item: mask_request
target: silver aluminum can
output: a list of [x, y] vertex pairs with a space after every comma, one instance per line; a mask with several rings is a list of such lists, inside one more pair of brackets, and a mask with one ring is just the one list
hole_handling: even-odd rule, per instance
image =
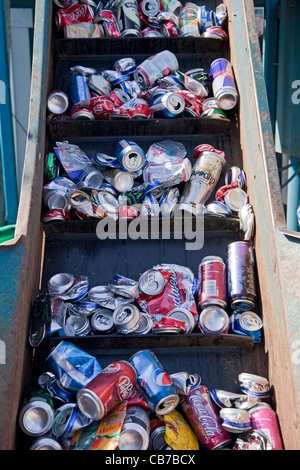
[[184, 6], [181, 10], [179, 18], [179, 37], [200, 37], [200, 33], [197, 16], [199, 7], [191, 3]]
[[50, 294], [51, 295], [55, 296], [59, 296], [60, 294], [64, 293], [70, 289], [75, 279], [73, 275], [68, 273], [59, 273], [51, 277], [47, 284], [48, 290]]
[[231, 211], [235, 213], [239, 213], [239, 212], [242, 208], [244, 206], [248, 203], [248, 197], [245, 191], [244, 191], [240, 188], [230, 188], [224, 197], [224, 201], [226, 205]]
[[65, 194], [59, 191], [58, 191], [50, 190], [52, 191], [48, 191], [44, 198], [44, 202], [45, 204], [50, 210], [55, 209], [67, 209], [68, 207], [68, 200], [65, 195]]
[[121, 433], [119, 439], [119, 444], [118, 446], [119, 450], [147, 450], [149, 443], [150, 421], [148, 413], [142, 408], [137, 406], [129, 406], [127, 410]]
[[138, 327], [136, 331], [135, 329], [135, 333], [138, 334], [148, 334], [152, 329], [154, 325], [153, 318], [148, 315], [141, 312]]
[[100, 285], [94, 287], [89, 290], [88, 296], [90, 300], [90, 301], [95, 302], [97, 303], [98, 301], [109, 300], [111, 297], [111, 292], [107, 285]]
[[117, 20], [119, 28], [121, 33], [121, 37], [141, 37], [141, 24], [140, 19], [138, 11], [138, 4], [136, 0], [130, 0], [132, 1], [124, 0], [120, 0], [117, 4]]
[[85, 315], [72, 315], [70, 316], [69, 316], [66, 322], [66, 327], [70, 331], [74, 330], [73, 331], [75, 336], [85, 336], [89, 334], [91, 330], [91, 328], [89, 320], [87, 316]]
[[193, 167], [190, 179], [185, 185], [182, 196], [180, 200], [180, 204], [183, 209], [190, 210], [195, 207], [208, 201], [218, 182], [225, 164], [225, 160], [222, 156], [217, 154], [218, 153], [204, 151], [199, 157]]
[[159, 94], [159, 96], [155, 96], [155, 93], [150, 103], [150, 108], [156, 115], [164, 117], [177, 117], [184, 111], [185, 107], [185, 100], [182, 96], [175, 92], [167, 92]]
[[50, 435], [48, 436], [44, 436], [35, 440], [32, 444], [29, 450], [52, 450], [50, 451], [57, 450], [63, 450], [63, 448], [61, 444], [55, 439]]
[[229, 329], [229, 317], [226, 311], [219, 307], [215, 306], [211, 306], [204, 309], [201, 313], [199, 317], [199, 327], [202, 333], [209, 334], [226, 334]]
[[270, 385], [269, 381], [265, 378], [260, 376], [248, 373], [241, 373], [238, 377], [239, 382], [241, 388], [243, 392], [251, 396], [262, 398], [265, 398], [269, 396], [270, 389]]
[[60, 8], [67, 8], [72, 5], [78, 4], [79, 2], [79, 0], [54, 0], [54, 3]]
[[134, 172], [139, 170], [144, 167], [145, 161], [145, 153], [139, 145], [132, 141], [128, 139], [121, 139], [117, 144], [115, 148], [115, 154], [121, 164], [126, 171]]
[[112, 311], [108, 309], [103, 308], [101, 309], [100, 309], [94, 313], [91, 319], [91, 326], [94, 332], [101, 333], [107, 333], [111, 332], [114, 328], [115, 327], [113, 317], [113, 313]]
[[151, 88], [158, 79], [173, 72], [179, 68], [179, 65], [176, 57], [173, 53], [168, 50], [165, 50], [147, 59], [139, 65], [134, 73], [134, 78], [142, 88]]
[[165, 279], [163, 275], [158, 270], [154, 269], [149, 269], [141, 275], [138, 282], [139, 288], [142, 292], [148, 295], [157, 295], [163, 291], [165, 284]]
[[120, 193], [129, 191], [132, 188], [134, 181], [133, 175], [129, 172], [117, 169], [109, 169], [111, 170], [107, 170], [104, 174], [106, 180], [117, 189]]
[[103, 76], [99, 74], [90, 76], [88, 83], [90, 89], [97, 93], [97, 95], [104, 96], [109, 96], [109, 95], [111, 91], [111, 86], [110, 84]]
[[19, 418], [19, 423], [22, 430], [27, 435], [36, 437], [44, 435], [51, 430], [54, 418], [54, 408], [52, 400], [50, 396], [42, 390], [40, 391], [33, 392], [31, 396], [23, 407], [20, 413]]
[[221, 408], [219, 415], [223, 422], [222, 424], [223, 428], [232, 433], [240, 433], [250, 431], [252, 428], [251, 423], [251, 419], [248, 411], [234, 408]]
[[126, 334], [133, 332], [138, 328], [139, 324], [140, 314], [140, 310], [136, 306], [132, 304], [127, 303], [123, 305], [114, 310], [113, 315], [113, 319], [116, 327], [119, 333]]
[[48, 96], [47, 103], [48, 110], [52, 113], [56, 115], [64, 114], [67, 110], [69, 106], [69, 99], [67, 95], [63, 92], [58, 90], [55, 90]]

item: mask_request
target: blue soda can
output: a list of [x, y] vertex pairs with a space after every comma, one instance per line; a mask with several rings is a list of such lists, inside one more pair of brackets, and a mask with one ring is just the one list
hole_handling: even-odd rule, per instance
[[168, 92], [164, 89], [163, 91], [153, 95], [149, 105], [151, 110], [155, 113], [157, 117], [168, 117], [172, 118], [177, 117], [184, 111], [185, 107], [185, 101], [183, 97], [175, 91], [176, 92]]
[[71, 392], [77, 393], [79, 389], [85, 386], [102, 371], [102, 368], [94, 356], [92, 356], [71, 343], [62, 341], [52, 350], [46, 359], [46, 363], [49, 369], [57, 378], [63, 388]]
[[171, 379], [161, 365], [154, 353], [148, 350], [142, 350], [133, 355], [129, 360], [130, 364], [134, 367], [137, 373], [137, 382], [141, 389], [144, 395], [149, 407], [159, 415], [163, 415], [172, 411], [179, 404], [179, 398], [178, 391]]
[[90, 78], [84, 75], [77, 74], [73, 74], [75, 75], [71, 75], [69, 85], [69, 97], [73, 104], [74, 105], [80, 103], [85, 100], [87, 100], [91, 98], [90, 89], [89, 91], [88, 80]]
[[211, 65], [210, 69], [210, 73], [213, 78], [213, 86], [212, 84], [213, 93], [218, 102], [220, 108], [226, 111], [233, 109], [237, 105], [238, 101], [238, 93], [236, 85], [232, 67], [230, 62], [223, 58], [221, 58], [214, 61]]
[[145, 158], [145, 154], [141, 147], [134, 142], [130, 140], [126, 139], [122, 139], [116, 144], [115, 151], [115, 155], [118, 159], [124, 169], [131, 172], [135, 172], [141, 169], [144, 165], [146, 160]]
[[254, 339], [254, 343], [257, 343], [261, 341], [261, 335], [263, 324], [262, 320], [256, 313], [249, 311], [241, 311], [237, 310], [230, 318], [230, 328], [232, 332], [241, 335], [250, 336]]

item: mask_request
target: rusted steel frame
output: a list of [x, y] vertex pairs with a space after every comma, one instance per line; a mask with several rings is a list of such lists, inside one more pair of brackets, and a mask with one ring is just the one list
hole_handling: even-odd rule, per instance
[[47, 0], [38, 0], [36, 10], [34, 52], [30, 110], [30, 118], [23, 178], [15, 237], [0, 246], [0, 258], [1, 268], [0, 272], [1, 296], [0, 339], [4, 342], [6, 350], [5, 364], [0, 364], [0, 400], [1, 404], [0, 423], [0, 450], [7, 450], [14, 449], [17, 424], [18, 408], [22, 392], [22, 388], [28, 377], [23, 377], [25, 371], [29, 368], [24, 366], [30, 358], [27, 348], [28, 326], [29, 313], [33, 297], [37, 291], [42, 249], [42, 237], [40, 217], [41, 205], [41, 196], [43, 177], [43, 167], [45, 128], [46, 96], [45, 78], [48, 74], [47, 68], [50, 43], [51, 13], [51, 2]]
[[300, 248], [299, 239], [293, 231], [291, 237], [286, 237], [287, 233], [280, 186], [266, 91], [265, 86], [259, 42], [256, 29], [253, 0], [226, 0], [229, 13], [229, 26], [231, 41], [231, 60], [233, 64], [240, 93], [240, 127], [241, 147], [247, 177], [250, 200], [254, 207], [256, 218], [256, 227], [255, 246], [258, 263], [258, 275], [261, 292], [265, 339], [265, 347], [268, 357], [270, 382], [274, 385], [274, 399], [283, 435], [285, 445], [287, 449], [298, 449], [300, 440], [299, 422], [300, 410], [299, 331], [299, 278]]

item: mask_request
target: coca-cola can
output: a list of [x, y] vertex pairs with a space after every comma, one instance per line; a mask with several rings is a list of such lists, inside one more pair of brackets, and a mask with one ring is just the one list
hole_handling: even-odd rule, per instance
[[137, 374], [133, 366], [126, 361], [118, 361], [110, 364], [84, 388], [80, 389], [77, 395], [77, 403], [83, 414], [92, 419], [96, 420], [100, 420], [110, 411], [122, 401], [127, 399], [130, 395], [136, 383]]
[[161, 32], [163, 36], [168, 37], [178, 37], [179, 35], [178, 29], [177, 28], [175, 24], [171, 21], [168, 21], [161, 25], [160, 33]]
[[153, 112], [149, 106], [143, 103], [136, 106], [132, 109], [129, 109], [128, 111], [128, 115], [130, 119], [151, 119], [153, 116]]
[[216, 305], [226, 309], [227, 305], [227, 286], [226, 265], [221, 257], [213, 256], [209, 256], [204, 258], [199, 266], [198, 275], [199, 282], [198, 295], [198, 305], [202, 308], [212, 305]]
[[183, 410], [197, 437], [202, 447], [208, 450], [218, 449], [227, 445], [231, 440], [228, 431], [224, 429], [216, 407], [210, 396], [208, 388], [201, 384], [199, 387], [189, 392], [189, 394], [182, 396], [180, 400]]
[[111, 37], [120, 37], [120, 30], [118, 24], [117, 19], [114, 13], [110, 10], [103, 9], [97, 13], [94, 19], [94, 24], [101, 23], [102, 25], [106, 36]]
[[122, 105], [126, 102], [130, 100], [130, 97], [124, 90], [117, 88], [113, 90], [112, 90], [109, 96], [110, 100], [117, 106], [121, 106]]
[[94, 17], [93, 10], [89, 5], [85, 4], [73, 4], [67, 8], [58, 10], [56, 18], [56, 24], [59, 30], [63, 30], [66, 25], [80, 23], [84, 22], [91, 23], [94, 21]]
[[269, 439], [272, 446], [272, 450], [283, 450], [283, 445], [280, 430], [276, 413], [267, 403], [261, 403], [249, 410], [251, 421], [252, 429], [257, 430], [262, 430]]

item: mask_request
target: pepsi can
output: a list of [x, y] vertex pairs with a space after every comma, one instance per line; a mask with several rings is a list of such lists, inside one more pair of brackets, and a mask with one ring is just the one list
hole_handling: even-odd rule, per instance
[[78, 74], [73, 74], [75, 75], [71, 75], [70, 79], [69, 88], [69, 95], [71, 102], [72, 100], [73, 105], [80, 103], [85, 100], [90, 100], [91, 96], [88, 84], [88, 80], [89, 78], [87, 76]]
[[179, 402], [179, 397], [177, 389], [153, 352], [145, 349], [134, 354], [129, 360], [130, 364], [134, 367], [137, 373], [137, 381], [144, 395], [150, 409], [159, 415], [164, 415], [175, 409]]

